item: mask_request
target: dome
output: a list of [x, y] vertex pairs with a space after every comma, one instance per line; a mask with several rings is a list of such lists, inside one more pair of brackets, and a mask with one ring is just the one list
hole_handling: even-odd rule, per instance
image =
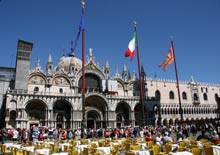
[[82, 65], [82, 61], [79, 59], [73, 56], [67, 56], [69, 57], [64, 56], [63, 55], [60, 59], [58, 64], [56, 68], [56, 71], [63, 70], [67, 72], [70, 72], [68, 71], [75, 69], [73, 70], [77, 70], [81, 69]]

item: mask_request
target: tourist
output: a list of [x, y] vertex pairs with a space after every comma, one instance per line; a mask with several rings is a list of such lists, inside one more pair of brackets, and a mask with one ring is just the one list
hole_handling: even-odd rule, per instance
[[17, 129], [14, 129], [13, 134], [13, 138], [12, 136], [13, 141], [17, 141], [18, 139], [19, 133]]
[[209, 136], [204, 133], [206, 132], [204, 128], [201, 132], [201, 134], [197, 137], [197, 141], [202, 140], [200, 139], [205, 139], [210, 140]]

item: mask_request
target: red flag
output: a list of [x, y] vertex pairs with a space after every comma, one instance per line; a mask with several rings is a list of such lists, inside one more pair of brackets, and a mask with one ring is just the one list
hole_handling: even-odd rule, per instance
[[169, 51], [168, 50], [168, 55], [166, 57], [165, 61], [162, 62], [157, 66], [162, 67], [163, 66], [164, 71], [166, 71], [169, 65], [173, 63], [174, 61], [174, 57], [173, 48], [171, 44]]

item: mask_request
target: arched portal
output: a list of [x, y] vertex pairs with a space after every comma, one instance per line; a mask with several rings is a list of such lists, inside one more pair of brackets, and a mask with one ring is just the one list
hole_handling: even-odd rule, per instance
[[95, 128], [97, 128], [95, 129], [101, 128], [101, 120], [102, 120], [99, 112], [95, 109], [90, 109], [89, 111], [88, 109], [87, 116], [87, 128], [92, 128], [90, 129]]
[[71, 126], [71, 115], [72, 107], [70, 103], [68, 101], [64, 100], [57, 100], [54, 105], [53, 110], [53, 116], [54, 116], [56, 120], [56, 125], [54, 126], [61, 128], [65, 128], [69, 129]]
[[85, 100], [85, 105], [86, 123], [87, 123], [86, 126], [90, 128], [97, 127], [95, 128], [107, 127], [108, 125], [108, 109], [106, 101], [103, 97], [95, 94], [95, 95], [88, 96]]
[[146, 112], [145, 107], [144, 110], [145, 119], [144, 117], [145, 120], [143, 120], [143, 116], [142, 111], [143, 113], [142, 106], [139, 102], [135, 107], [134, 110], [135, 124], [136, 125], [143, 126], [141, 125], [145, 124], [146, 120], [147, 120], [146, 115], [147, 115]]
[[10, 115], [8, 125], [9, 123], [12, 127], [16, 128], [16, 120], [17, 114], [15, 110], [11, 110], [10, 113]]
[[31, 100], [27, 103], [27, 104], [25, 108], [25, 110], [27, 114], [28, 122], [29, 126], [35, 125], [40, 126], [45, 126], [46, 112], [47, 107], [45, 103], [41, 100], [35, 99]]
[[[101, 87], [102, 89], [102, 80], [96, 75], [91, 73], [87, 73], [86, 75], [85, 73], [85, 91], [88, 92], [100, 92], [102, 91]], [[81, 77], [78, 83], [79, 91], [80, 92], [81, 92], [82, 82], [82, 77]]]
[[168, 120], [166, 119], [163, 120], [163, 125], [168, 126]]
[[116, 110], [117, 122], [116, 122], [118, 127], [126, 126], [130, 126], [132, 122], [131, 117], [131, 110], [128, 104], [124, 102], [120, 102], [117, 106]]

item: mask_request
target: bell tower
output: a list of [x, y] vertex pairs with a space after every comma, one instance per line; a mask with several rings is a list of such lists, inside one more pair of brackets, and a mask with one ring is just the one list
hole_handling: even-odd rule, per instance
[[16, 60], [16, 74], [15, 85], [15, 89], [26, 90], [27, 90], [28, 79], [29, 75], [30, 63], [30, 57], [33, 45], [34, 44], [25, 41], [19, 40], [18, 41], [17, 53]]

